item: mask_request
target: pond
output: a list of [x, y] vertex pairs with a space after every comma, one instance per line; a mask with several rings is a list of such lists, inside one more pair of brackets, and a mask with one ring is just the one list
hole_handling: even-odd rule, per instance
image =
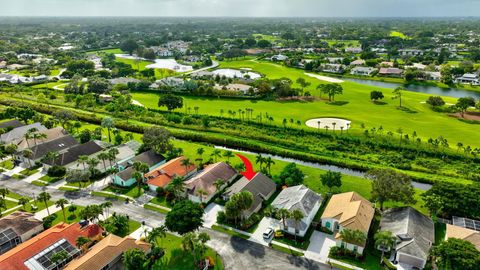
[[246, 70], [226, 69], [217, 69], [212, 72], [213, 74], [227, 77], [228, 78], [245, 78], [246, 75], [248, 75], [250, 79], [258, 79], [262, 76], [260, 74], [252, 72]]
[[[178, 72], [183, 72], [192, 71], [193, 67], [191, 66], [179, 64], [175, 59], [155, 59], [153, 63], [146, 66], [146, 68], [157, 69], [169, 69]], [[119, 58], [136, 60], [149, 61], [149, 60], [134, 55], [122, 54], [115, 54], [115, 56]]]
[[[329, 165], [303, 161], [296, 159], [283, 157], [281, 156], [264, 153], [256, 153], [248, 151], [236, 149], [220, 146], [214, 146], [214, 148], [224, 150], [228, 150], [243, 153], [255, 155], [260, 154], [263, 156], [268, 157], [286, 162], [292, 162], [300, 165], [319, 169], [327, 171], [339, 172], [343, 174], [362, 178], [368, 181], [370, 181], [365, 177], [365, 173], [360, 171], [333, 165]], [[432, 188], [431, 184], [422, 183], [414, 181], [412, 181], [412, 185], [416, 188], [421, 190], [426, 191]]]
[[412, 84], [404, 84], [388, 82], [376, 81], [357, 78], [343, 78], [344, 80], [362, 84], [385, 88], [389, 88], [393, 89], [402, 86], [408, 90], [413, 92], [417, 92], [441, 96], [447, 96], [456, 98], [465, 97], [472, 97], [476, 99], [480, 99], [480, 92], [471, 91], [467, 90], [451, 88], [441, 88], [436, 86], [432, 86]]

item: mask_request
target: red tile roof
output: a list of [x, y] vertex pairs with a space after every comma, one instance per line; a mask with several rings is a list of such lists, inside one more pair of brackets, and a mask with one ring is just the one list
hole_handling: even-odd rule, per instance
[[196, 169], [196, 165], [191, 165], [186, 168], [182, 165], [182, 161], [186, 158], [182, 156], [175, 159], [169, 161], [158, 168], [155, 169], [144, 175], [147, 180], [147, 184], [159, 187], [164, 187], [170, 183], [175, 176], [183, 177]]
[[72, 246], [76, 246], [76, 239], [81, 236], [90, 238], [92, 239], [97, 237], [102, 233], [102, 229], [97, 224], [92, 224], [82, 228], [78, 223], [68, 224], [64, 223], [60, 223], [10, 250], [6, 253], [0, 256], [0, 269], [5, 270], [28, 270], [24, 263], [24, 262], [50, 246], [60, 240], [63, 239], [67, 240]]

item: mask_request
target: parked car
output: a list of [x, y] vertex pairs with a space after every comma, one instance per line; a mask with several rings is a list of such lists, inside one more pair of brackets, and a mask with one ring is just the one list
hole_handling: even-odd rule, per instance
[[271, 228], [268, 228], [263, 234], [263, 238], [265, 239], [269, 239], [273, 236], [274, 232], [275, 231]]

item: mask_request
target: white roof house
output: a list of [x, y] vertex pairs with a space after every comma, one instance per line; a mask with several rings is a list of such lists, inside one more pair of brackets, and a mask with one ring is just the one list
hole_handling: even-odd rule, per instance
[[[304, 236], [306, 233], [322, 202], [322, 197], [305, 186], [303, 185], [298, 185], [283, 189], [271, 204], [272, 207], [278, 209], [286, 209], [291, 212], [294, 210], [300, 210], [303, 214], [304, 218], [297, 224], [297, 235]], [[286, 219], [285, 224], [286, 228], [284, 228], [285, 231], [290, 233], [295, 234], [296, 226], [295, 228], [296, 222], [292, 219]]]

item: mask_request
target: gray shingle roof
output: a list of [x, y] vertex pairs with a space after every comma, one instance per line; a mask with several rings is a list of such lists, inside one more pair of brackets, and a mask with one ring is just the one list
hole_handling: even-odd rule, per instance
[[[54, 164], [57, 165], [64, 166], [69, 164], [77, 160], [81, 155], [85, 155], [89, 156], [103, 150], [104, 148], [98, 142], [94, 141], [90, 141], [88, 142], [83, 144], [79, 144], [72, 147], [71, 147], [62, 153], [60, 153], [59, 157], [55, 160]], [[52, 165], [50, 161], [46, 161], [47, 164]]]
[[22, 139], [29, 130], [34, 128], [38, 131], [44, 131], [48, 129], [45, 127], [40, 123], [34, 123], [32, 124], [23, 126], [15, 128], [9, 132], [5, 133], [0, 136], [0, 142], [3, 142], [7, 144], [10, 143], [14, 142], [15, 140]]
[[13, 120], [2, 122], [0, 124], [0, 128], [9, 128], [9, 127], [13, 128], [17, 128], [23, 126], [24, 126], [24, 124], [18, 120], [15, 119]]
[[250, 209], [246, 211], [246, 215], [248, 216], [252, 214], [254, 209], [255, 209], [265, 200], [268, 195], [276, 190], [276, 183], [274, 182], [268, 177], [261, 173], [257, 173], [251, 180], [248, 180], [244, 177], [243, 177], [228, 188], [225, 194], [230, 197], [234, 194], [239, 193], [243, 191], [248, 191], [253, 194], [254, 200]]
[[381, 231], [391, 231], [397, 238], [397, 245], [396, 250], [419, 258], [427, 259], [430, 248], [435, 239], [434, 224], [432, 220], [411, 207], [399, 207], [401, 208], [388, 209], [383, 215], [380, 224]]

